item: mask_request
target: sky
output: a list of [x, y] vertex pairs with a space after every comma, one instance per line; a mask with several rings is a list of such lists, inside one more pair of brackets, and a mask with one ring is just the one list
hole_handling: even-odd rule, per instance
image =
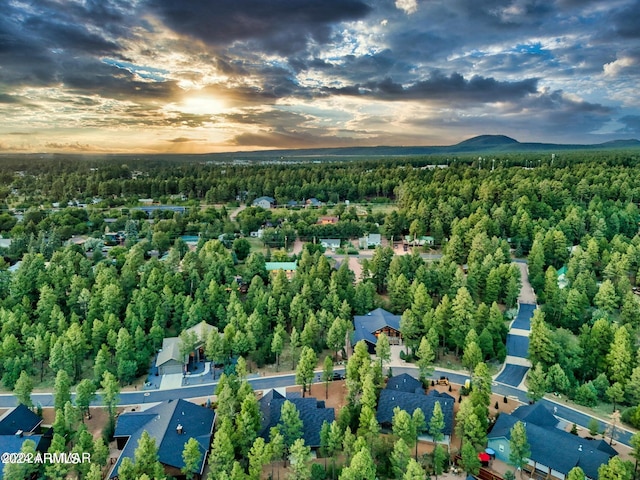
[[450, 145], [479, 134], [504, 134], [521, 141], [565, 143], [595, 143], [624, 138], [640, 138], [640, 0], [52, 0], [0, 0], [0, 153], [194, 153], [291, 148], [390, 145]]

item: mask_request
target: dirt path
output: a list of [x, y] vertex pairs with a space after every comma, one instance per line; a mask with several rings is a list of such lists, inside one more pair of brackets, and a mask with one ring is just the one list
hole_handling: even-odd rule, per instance
[[514, 262], [520, 270], [521, 274], [521, 279], [522, 287], [520, 293], [518, 297], [518, 302], [522, 303], [533, 304], [537, 303], [536, 297], [534, 292], [529, 281], [528, 270], [527, 264], [518, 262]]
[[229, 216], [229, 218], [231, 221], [235, 221], [238, 214], [248, 206], [246, 204], [242, 204], [244, 205], [241, 205], [232, 212], [231, 213]]
[[304, 241], [303, 243], [300, 239], [296, 238], [296, 239], [293, 246], [292, 253], [297, 255], [298, 254], [302, 252], [304, 245]]

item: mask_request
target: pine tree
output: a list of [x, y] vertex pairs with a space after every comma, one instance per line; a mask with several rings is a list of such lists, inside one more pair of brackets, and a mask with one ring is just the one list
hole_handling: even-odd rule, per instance
[[404, 474], [407, 469], [407, 466], [411, 457], [410, 449], [402, 438], [399, 438], [394, 444], [393, 450], [391, 454], [391, 462], [393, 470], [394, 475], [396, 479], [402, 479]]
[[311, 347], [305, 345], [302, 349], [299, 363], [296, 372], [296, 383], [302, 386], [302, 393], [304, 397], [308, 384], [309, 386], [313, 381], [314, 375], [314, 369], [317, 363], [317, 356]]
[[376, 467], [369, 451], [367, 448], [363, 448], [354, 455], [348, 467], [344, 468], [338, 480], [376, 480]]
[[395, 407], [393, 411], [392, 426], [393, 434], [399, 438], [403, 439], [408, 446], [413, 446], [415, 441], [416, 431], [412, 418], [405, 410]]
[[417, 353], [418, 361], [416, 362], [418, 366], [420, 373], [420, 378], [424, 380], [430, 376], [433, 372], [433, 363], [435, 359], [435, 353], [431, 344], [426, 337], [422, 337]]
[[529, 343], [528, 356], [532, 364], [542, 363], [543, 368], [551, 365], [554, 358], [554, 347], [551, 335], [551, 331], [544, 321], [544, 314], [538, 309], [536, 309], [531, 320], [531, 332], [529, 338]]
[[83, 420], [84, 423], [84, 416], [89, 415], [89, 407], [92, 401], [95, 397], [96, 392], [96, 388], [94, 382], [88, 379], [84, 379], [76, 386], [76, 404], [81, 411]]
[[583, 470], [579, 467], [573, 467], [569, 472], [567, 476], [567, 480], [585, 480], [586, 477]]
[[378, 336], [375, 349], [376, 351], [376, 355], [380, 362], [381, 370], [384, 366], [384, 364], [389, 362], [391, 358], [391, 350], [389, 340], [386, 334], [383, 332]]
[[230, 418], [224, 417], [215, 434], [210, 456], [209, 465], [210, 470], [208, 480], [222, 480], [224, 474], [229, 475], [233, 467], [234, 455], [234, 447], [232, 441], [233, 429]]
[[476, 450], [471, 442], [464, 442], [461, 451], [461, 464], [464, 469], [468, 474], [473, 475], [477, 475], [479, 471], [481, 465]]
[[249, 458], [249, 480], [260, 480], [263, 467], [269, 462], [270, 453], [268, 447], [263, 438], [257, 436], [250, 450], [248, 458]]
[[535, 402], [543, 398], [547, 390], [547, 383], [545, 374], [541, 363], [537, 363], [534, 367], [530, 369], [527, 375], [527, 395], [531, 400]]
[[410, 459], [406, 468], [406, 470], [401, 478], [404, 480], [423, 480], [425, 477], [425, 473], [423, 469], [419, 463], [415, 459]]
[[31, 395], [33, 388], [33, 383], [30, 375], [28, 375], [26, 371], [22, 370], [18, 379], [15, 384], [13, 391], [19, 404], [21, 404], [31, 408], [33, 407], [33, 403], [31, 399]]
[[56, 410], [63, 408], [65, 403], [71, 400], [71, 380], [69, 376], [65, 370], [59, 370], [56, 376], [54, 387], [54, 406]]
[[200, 463], [202, 459], [202, 453], [200, 450], [200, 445], [195, 438], [191, 438], [184, 444], [184, 448], [182, 454], [184, 465], [181, 471], [185, 475], [188, 480], [192, 480], [197, 472], [199, 471]]
[[631, 375], [633, 364], [632, 366], [633, 353], [629, 331], [624, 326], [620, 326], [615, 332], [613, 341], [611, 342], [609, 353], [606, 358], [609, 372], [609, 379], [613, 382], [618, 382], [624, 385]]
[[429, 433], [432, 437], [434, 442], [436, 443], [442, 440], [444, 437], [443, 431], [445, 426], [444, 415], [439, 401], [436, 401], [434, 405], [432, 416], [430, 420], [428, 429]]
[[311, 453], [310, 448], [306, 446], [303, 439], [300, 438], [295, 440], [289, 450], [290, 452], [290, 469], [289, 480], [308, 480], [311, 475], [311, 464], [310, 466]]
[[433, 453], [433, 463], [435, 478], [437, 480], [438, 475], [441, 475], [444, 471], [445, 463], [447, 458], [447, 454], [444, 448], [441, 444], [437, 444], [434, 448]]
[[522, 422], [518, 421], [510, 430], [510, 444], [509, 463], [517, 468], [516, 469], [521, 471], [522, 467], [527, 463], [528, 458], [531, 453], [529, 444], [527, 438], [525, 426]]
[[287, 400], [283, 404], [281, 410], [281, 414], [279, 426], [284, 440], [284, 444], [287, 451], [293, 444], [296, 440], [302, 437], [303, 425], [299, 412], [295, 405], [295, 404]]

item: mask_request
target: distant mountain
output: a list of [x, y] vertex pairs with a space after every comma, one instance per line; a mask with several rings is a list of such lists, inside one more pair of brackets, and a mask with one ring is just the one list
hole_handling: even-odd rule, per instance
[[213, 158], [219, 158], [241, 160], [296, 160], [307, 161], [311, 159], [348, 158], [399, 157], [403, 156], [482, 153], [536, 152], [580, 150], [592, 150], [633, 149], [640, 148], [640, 141], [635, 139], [616, 140], [598, 144], [585, 145], [581, 144], [560, 144], [527, 142], [523, 143], [504, 135], [480, 135], [449, 146], [395, 146], [324, 148], [289, 150], [272, 150], [213, 154]]
[[463, 141], [451, 147], [451, 148], [458, 147], [462, 148], [473, 147], [490, 147], [504, 145], [508, 145], [519, 144], [520, 142], [510, 137], [503, 135], [480, 135]]

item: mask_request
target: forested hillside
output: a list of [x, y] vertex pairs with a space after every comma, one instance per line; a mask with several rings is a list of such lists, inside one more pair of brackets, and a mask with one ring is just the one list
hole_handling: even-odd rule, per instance
[[[505, 358], [506, 320], [513, 317], [521, 284], [519, 269], [512, 263], [512, 257], [527, 258], [530, 279], [542, 307], [534, 314], [529, 355], [534, 367], [528, 383], [533, 399], [549, 391], [565, 393], [586, 406], [605, 400], [628, 407], [622, 418], [639, 426], [640, 365], [637, 346], [640, 323], [640, 297], [634, 293], [640, 266], [640, 168], [632, 154], [615, 153], [564, 154], [556, 159], [510, 155], [499, 158], [426, 158], [302, 165], [162, 164], [144, 160], [42, 160], [32, 164], [7, 163], [3, 166], [1, 234], [11, 240], [0, 273], [0, 374], [3, 386], [26, 399], [33, 385], [51, 389], [54, 378], [72, 385], [86, 378], [97, 388], [111, 373], [123, 387], [145, 375], [164, 337], [175, 336], [204, 320], [215, 327], [206, 340], [205, 355], [218, 364], [243, 356], [255, 367], [279, 363], [282, 354], [292, 361], [287, 369], [327, 351], [339, 356], [354, 317], [381, 305], [402, 316], [401, 329], [408, 348], [407, 358], [427, 367], [443, 354], [452, 353], [472, 372], [483, 361], [498, 363]], [[395, 255], [392, 247], [378, 247], [371, 257], [362, 261], [363, 275], [357, 280], [344, 261], [337, 269], [319, 245], [309, 243], [297, 254], [276, 248], [290, 246], [296, 237], [311, 241], [322, 236], [352, 239], [377, 231], [392, 240], [433, 236], [435, 258], [424, 259], [420, 254]], [[303, 208], [268, 210], [250, 206], [232, 220], [229, 211], [261, 195], [273, 195], [278, 205], [314, 197], [325, 204], [319, 209]], [[140, 197], [186, 206], [185, 214], [161, 210], [149, 217], [135, 208]], [[265, 268], [265, 259], [297, 260], [297, 271], [290, 281], [283, 271], [270, 275]], [[350, 417], [341, 423], [357, 429], [362, 384], [360, 377]], [[122, 244], [103, 250], [106, 231], [125, 233]], [[266, 249], [245, 239], [249, 232], [264, 227]], [[317, 224], [322, 214], [340, 216], [336, 225]], [[190, 250], [181, 235], [199, 235], [198, 246]], [[65, 243], [73, 235], [88, 235], [82, 246]], [[190, 338], [184, 337], [184, 352], [191, 352]], [[11, 273], [7, 267], [20, 259], [20, 265]], [[345, 199], [366, 206], [345, 205]], [[248, 443], [235, 453], [245, 455]], [[426, 168], [435, 163], [447, 168]]]

